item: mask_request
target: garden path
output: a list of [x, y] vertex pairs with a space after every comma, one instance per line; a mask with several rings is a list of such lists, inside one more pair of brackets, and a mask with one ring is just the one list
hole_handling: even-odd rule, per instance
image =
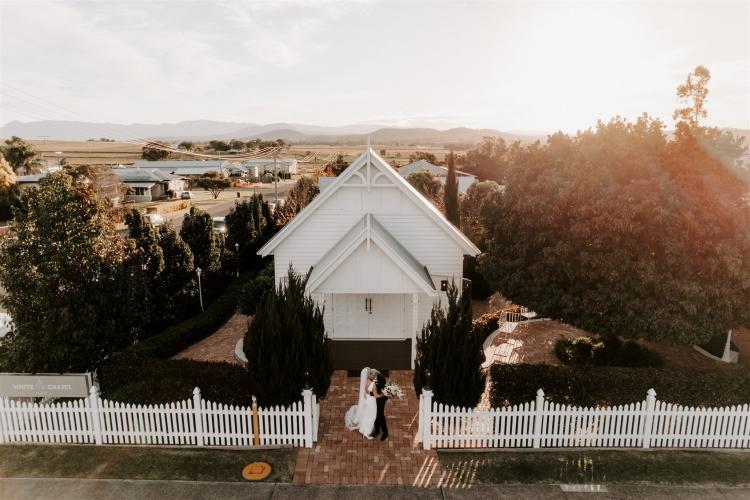
[[223, 325], [215, 332], [209, 336], [197, 342], [174, 356], [174, 359], [190, 359], [200, 361], [221, 361], [238, 364], [239, 363], [234, 354], [235, 347], [239, 339], [243, 337], [247, 330], [247, 325], [248, 317], [240, 314], [235, 314]]
[[356, 403], [359, 386], [359, 376], [347, 377], [346, 371], [335, 371], [327, 397], [321, 404], [318, 442], [310, 449], [298, 449], [294, 482], [309, 484], [363, 484], [425, 486], [436, 486], [443, 474], [435, 450], [424, 451], [419, 443], [415, 442], [418, 425], [418, 402], [412, 386], [413, 371], [391, 371], [389, 377], [403, 389], [405, 398], [388, 400], [385, 410], [390, 435], [387, 441], [368, 440], [355, 431], [349, 431], [344, 424], [344, 416], [349, 407]]

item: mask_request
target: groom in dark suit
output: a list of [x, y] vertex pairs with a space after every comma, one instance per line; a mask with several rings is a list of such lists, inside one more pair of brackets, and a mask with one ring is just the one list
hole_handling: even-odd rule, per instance
[[377, 409], [377, 413], [373, 431], [371, 435], [373, 438], [382, 432], [381, 441], [388, 439], [388, 430], [384, 410], [388, 397], [383, 392], [386, 382], [385, 377], [380, 373], [378, 373], [375, 382], [375, 391], [373, 395], [376, 399]]

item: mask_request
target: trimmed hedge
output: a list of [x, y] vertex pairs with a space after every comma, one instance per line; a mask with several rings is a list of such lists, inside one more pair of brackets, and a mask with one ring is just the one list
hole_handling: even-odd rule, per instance
[[548, 400], [555, 402], [582, 406], [617, 405], [645, 400], [648, 389], [652, 388], [656, 391], [658, 400], [692, 406], [724, 406], [750, 403], [750, 371], [740, 366], [729, 366], [714, 370], [638, 368], [575, 366], [521, 365], [494, 365], [491, 370], [491, 401], [493, 408], [527, 402], [533, 400], [539, 387], [543, 389]]
[[560, 361], [567, 365], [586, 365], [590, 364], [602, 366], [635, 367], [644, 367], [659, 368], [663, 366], [664, 361], [661, 355], [655, 351], [651, 350], [632, 340], [628, 340], [624, 342], [614, 335], [588, 337], [584, 336], [573, 338], [560, 337], [555, 344], [554, 352]]
[[147, 404], [169, 403], [192, 398], [194, 388], [199, 387], [204, 399], [227, 404], [241, 404], [246, 406], [251, 403], [250, 397], [254, 392], [250, 386], [243, 366], [222, 362], [205, 362], [199, 361], [147, 358], [139, 356], [131, 352], [123, 352], [114, 355], [98, 372], [99, 381], [102, 388], [102, 396], [111, 400], [128, 403]]
[[190, 345], [214, 332], [236, 312], [238, 297], [243, 286], [258, 273], [255, 269], [240, 274], [238, 278], [225, 288], [224, 292], [213, 300], [204, 312], [175, 325], [168, 327], [160, 333], [143, 340], [127, 349], [139, 355], [147, 357], [166, 358], [172, 357]]

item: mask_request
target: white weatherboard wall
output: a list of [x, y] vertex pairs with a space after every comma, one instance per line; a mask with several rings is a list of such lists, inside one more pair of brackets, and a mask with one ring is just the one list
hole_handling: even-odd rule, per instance
[[425, 448], [553, 448], [572, 447], [627, 448], [750, 448], [750, 404], [716, 408], [686, 407], [656, 400], [656, 394], [651, 388], [644, 401], [612, 407], [585, 408], [568, 405], [555, 404], [545, 400], [543, 392], [540, 388], [534, 401], [505, 408], [497, 408], [484, 411], [443, 405], [432, 400], [432, 392], [425, 389], [420, 397], [419, 436]]
[[[319, 420], [319, 407], [311, 390], [303, 391], [302, 400], [286, 407], [257, 408], [257, 427], [252, 408], [211, 402], [202, 399], [199, 390], [195, 389], [193, 398], [173, 403], [156, 405], [134, 405], [100, 399], [96, 386], [92, 388], [89, 398], [42, 405], [0, 398], [0, 443], [41, 443], [120, 444], [248, 447], [259, 445], [289, 445], [312, 448], [312, 443], [317, 440], [317, 428]], [[253, 437], [257, 434], [260, 441], [256, 444]]]

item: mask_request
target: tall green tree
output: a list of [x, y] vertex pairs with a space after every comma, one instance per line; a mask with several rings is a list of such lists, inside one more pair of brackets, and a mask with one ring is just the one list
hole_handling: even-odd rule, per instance
[[435, 154], [427, 152], [421, 151], [415, 151], [414, 153], [410, 154], [409, 158], [409, 162], [412, 163], [422, 160], [424, 160], [434, 165], [438, 164]]
[[213, 172], [202, 175], [199, 179], [198, 178], [196, 185], [210, 192], [214, 199], [217, 199], [222, 192], [231, 186], [231, 181], [226, 177]]
[[323, 319], [323, 311], [305, 291], [306, 280], [294, 272], [290, 267], [286, 281], [261, 298], [254, 317], [244, 337], [244, 352], [248, 360], [247, 371], [251, 386], [256, 388], [259, 403], [263, 405], [287, 405], [301, 399], [301, 392], [306, 385], [305, 372], [309, 372], [309, 383], [319, 399], [326, 397], [333, 371]]
[[162, 308], [164, 319], [177, 317], [181, 306], [195, 288], [195, 276], [193, 256], [189, 246], [169, 224], [164, 224], [159, 227], [157, 234], [158, 244], [163, 254], [164, 266], [159, 278], [157, 285], [159, 304]]
[[6, 140], [0, 148], [0, 152], [17, 173], [21, 169], [25, 169], [26, 174], [33, 174], [41, 172], [41, 156], [34, 146], [30, 143], [17, 136], [13, 136]]
[[167, 160], [172, 154], [167, 150], [160, 147], [144, 146], [142, 149], [141, 157], [145, 160], [154, 161]]
[[441, 210], [443, 207], [443, 185], [432, 172], [426, 171], [420, 171], [409, 174], [406, 179], [412, 186], [436, 206]]
[[125, 222], [129, 231], [129, 238], [132, 243], [132, 248], [128, 258], [138, 275], [133, 277], [138, 279], [139, 284], [141, 301], [139, 312], [145, 323], [150, 323], [160, 318], [160, 303], [161, 291], [158, 286], [165, 266], [164, 256], [154, 228], [138, 209], [133, 209], [125, 215]]
[[109, 219], [106, 208], [88, 183], [76, 181], [64, 172], [51, 174], [39, 182], [39, 188], [23, 193], [12, 228], [15, 238], [4, 239], [0, 248], [0, 279], [6, 291], [2, 302], [14, 319], [17, 330], [2, 342], [2, 369], [29, 372], [80, 372], [96, 368], [105, 357], [133, 341], [142, 321], [138, 313], [136, 289], [122, 243]]
[[458, 184], [455, 165], [455, 160], [453, 151], [451, 151], [448, 158], [448, 169], [445, 186], [444, 187], [444, 199], [445, 213], [448, 220], [457, 227], [460, 227], [460, 210], [458, 190]]
[[311, 177], [300, 177], [291, 190], [288, 195], [283, 206], [277, 207], [274, 213], [274, 217], [278, 226], [282, 226], [288, 223], [318, 195], [320, 191], [318, 185], [316, 185]]
[[484, 137], [480, 143], [474, 148], [468, 151], [463, 159], [463, 170], [477, 176], [480, 181], [492, 180], [502, 184], [504, 180], [505, 173], [507, 166], [508, 155], [520, 147], [520, 143], [516, 142], [509, 147], [501, 137]]
[[750, 287], [750, 208], [742, 199], [748, 189], [706, 145], [709, 135], [703, 134], [699, 141], [692, 132], [668, 142], [661, 122], [642, 115], [634, 124], [618, 118], [572, 137], [560, 133], [550, 136], [547, 145], [532, 145], [518, 151], [508, 164], [505, 193], [493, 197], [482, 212], [488, 247], [480, 259], [480, 270], [497, 291], [515, 302], [527, 305], [542, 315], [559, 318], [592, 332], [683, 343], [702, 343], [737, 324], [749, 323]]
[[417, 395], [421, 394], [422, 389], [427, 382], [427, 371], [431, 374], [429, 385], [433, 391], [435, 400], [444, 404], [472, 408], [478, 404], [484, 391], [486, 378], [481, 366], [484, 361], [484, 354], [482, 348], [485, 330], [472, 326], [471, 299], [467, 289], [462, 294], [454, 283], [450, 283], [447, 292], [447, 309], [439, 303], [434, 303], [429, 322], [424, 325], [421, 333], [417, 340], [415, 366], [413, 382]]
[[227, 229], [226, 242], [228, 249], [234, 252], [239, 244], [239, 258], [244, 267], [256, 264], [260, 261], [260, 257], [256, 255], [257, 250], [269, 240], [276, 231], [276, 224], [268, 205], [261, 194], [255, 194], [249, 199], [236, 204], [230, 211], [225, 219]]
[[194, 263], [195, 267], [200, 268], [203, 272], [210, 273], [214, 273], [219, 271], [221, 266], [221, 257], [223, 245], [222, 237], [214, 232], [212, 218], [208, 213], [195, 207], [191, 207], [189, 212], [185, 214], [180, 232], [180, 236], [189, 247], [193, 255]]

